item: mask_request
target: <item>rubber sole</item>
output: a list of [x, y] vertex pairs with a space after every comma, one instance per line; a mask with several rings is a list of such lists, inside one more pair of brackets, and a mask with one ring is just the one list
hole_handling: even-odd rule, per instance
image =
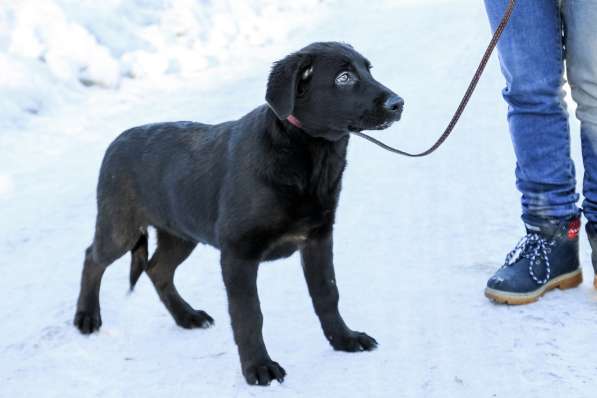
[[[539, 298], [549, 291], [558, 288], [562, 290], [578, 287], [582, 282], [583, 280], [581, 268], [574, 271], [555, 278], [535, 291], [528, 293], [513, 293], [501, 291], [490, 288], [485, 288], [485, 296], [494, 301], [501, 304], [520, 305], [536, 302]], [[597, 288], [597, 278], [596, 276], [594, 283]]]

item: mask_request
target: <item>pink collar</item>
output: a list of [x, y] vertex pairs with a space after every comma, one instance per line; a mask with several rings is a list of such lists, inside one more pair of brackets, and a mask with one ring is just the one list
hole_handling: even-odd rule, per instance
[[302, 129], [302, 123], [292, 114], [287, 117], [287, 121], [294, 126], [300, 129]]

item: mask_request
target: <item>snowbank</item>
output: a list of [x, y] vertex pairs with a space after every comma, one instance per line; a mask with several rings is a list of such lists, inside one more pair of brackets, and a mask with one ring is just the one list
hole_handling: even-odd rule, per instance
[[11, 2], [0, 0], [0, 112], [1, 123], [19, 127], [29, 115], [39, 113], [55, 105], [63, 96], [80, 91], [82, 86], [96, 86], [113, 89], [119, 87], [123, 78], [156, 79], [168, 75], [177, 77], [193, 75], [224, 62], [233, 54], [249, 54], [256, 48], [285, 40], [290, 32], [313, 15], [312, 11], [321, 8], [321, 0], [304, 0], [300, 2], [286, 2], [267, 0], [105, 0], [100, 2], [88, 0], [24, 0]]

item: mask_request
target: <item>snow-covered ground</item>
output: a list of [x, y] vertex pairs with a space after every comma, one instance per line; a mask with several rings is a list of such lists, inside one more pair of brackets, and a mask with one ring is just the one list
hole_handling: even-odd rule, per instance
[[[205, 330], [182, 330], [176, 327], [145, 276], [132, 295], [128, 295], [128, 257], [112, 265], [103, 279], [101, 300], [104, 325], [99, 333], [85, 338], [71, 325], [84, 250], [93, 236], [95, 184], [103, 151], [121, 130], [142, 123], [171, 120], [221, 121], [236, 118], [263, 102], [265, 82], [272, 61], [315, 40], [349, 41], [374, 63], [374, 75], [408, 101], [402, 122], [376, 136], [411, 151], [423, 149], [440, 133], [456, 105], [488, 39], [489, 31], [481, 2], [470, 0], [444, 1], [419, 0], [363, 2], [312, 1], [289, 7], [274, 1], [176, 2], [179, 14], [159, 1], [104, 2], [46, 1], [26, 12], [20, 8], [25, 1], [0, 1], [0, 397], [191, 397], [265, 396], [300, 397], [590, 397], [597, 391], [597, 291], [593, 290], [589, 251], [583, 235], [580, 252], [587, 281], [577, 290], [551, 293], [537, 303], [522, 307], [495, 306], [483, 297], [484, 284], [523, 232], [519, 217], [518, 193], [513, 188], [514, 160], [504, 119], [505, 107], [499, 95], [502, 83], [495, 56], [454, 136], [432, 157], [416, 160], [397, 157], [357, 138], [352, 138], [336, 228], [335, 259], [343, 315], [352, 328], [365, 331], [381, 342], [376, 352], [353, 354], [333, 352], [323, 337], [312, 309], [297, 256], [262, 266], [259, 279], [265, 338], [270, 354], [289, 372], [285, 382], [263, 389], [244, 384], [230, 328], [216, 250], [200, 246], [178, 271], [176, 282], [184, 298], [216, 319], [215, 327]], [[86, 50], [113, 66], [91, 78]], [[573, 150], [580, 174], [578, 124], [573, 124]], [[13, 37], [20, 37], [33, 53], [13, 46]], [[67, 51], [69, 43], [81, 48]], [[215, 39], [206, 32], [221, 32]]]
[[91, 0], [0, 0], [0, 86], [3, 90], [0, 100], [0, 126], [23, 126], [23, 116], [46, 113], [65, 102], [71, 102], [76, 94], [82, 95], [82, 86], [97, 86], [107, 88], [119, 88], [126, 78], [142, 79], [147, 82], [167, 78], [193, 78], [221, 64], [234, 64], [241, 67], [251, 63], [249, 54], [254, 47], [268, 47], [284, 42], [290, 32], [305, 24], [314, 22], [313, 12], [321, 12], [325, 9], [318, 0], [306, 0], [296, 3], [289, 3], [273, 0], [104, 0], [100, 2]]

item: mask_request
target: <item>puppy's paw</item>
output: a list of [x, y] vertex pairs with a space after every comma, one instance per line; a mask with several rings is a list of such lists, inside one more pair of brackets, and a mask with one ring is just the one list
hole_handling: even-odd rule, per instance
[[354, 352], [374, 350], [378, 345], [377, 341], [372, 337], [368, 336], [366, 333], [354, 331], [348, 331], [347, 333], [340, 335], [331, 335], [327, 336], [328, 340], [334, 349], [339, 351]]
[[102, 323], [101, 317], [99, 311], [77, 311], [73, 323], [79, 330], [83, 334], [90, 334], [96, 331], [101, 327]]
[[269, 359], [261, 361], [243, 367], [243, 374], [248, 384], [252, 385], [269, 386], [272, 380], [276, 380], [280, 383], [282, 383], [287, 372], [276, 362]]
[[200, 310], [193, 310], [180, 315], [177, 320], [176, 318], [176, 323], [181, 327], [188, 329], [199, 328], [207, 328], [211, 327], [214, 323], [214, 319], [208, 314], [204, 311]]

